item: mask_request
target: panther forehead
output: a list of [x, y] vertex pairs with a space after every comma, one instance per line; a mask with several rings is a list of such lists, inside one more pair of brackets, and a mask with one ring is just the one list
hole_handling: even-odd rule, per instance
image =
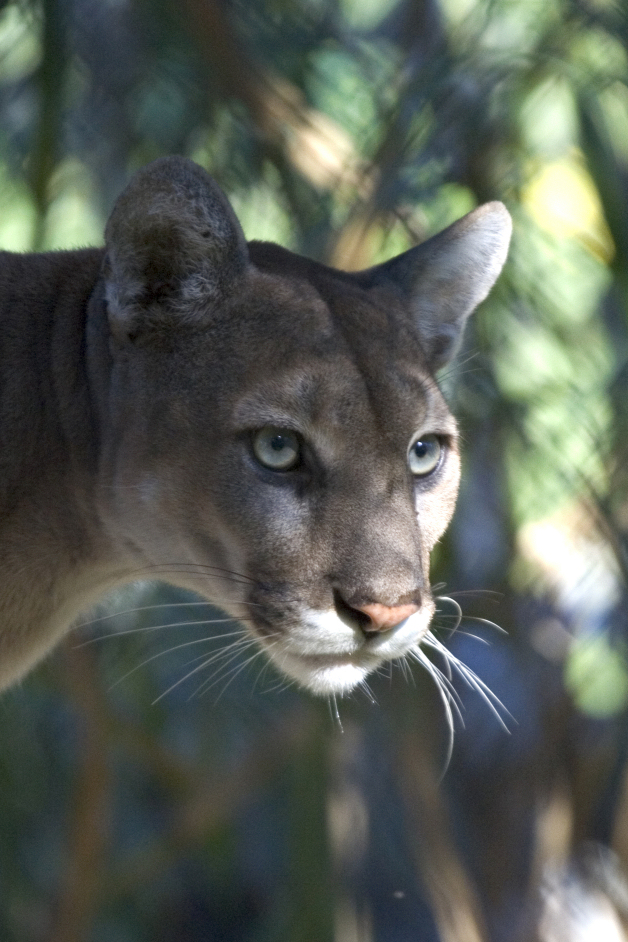
[[266, 277], [273, 289], [274, 301], [271, 319], [276, 320], [278, 327], [285, 330], [284, 341], [286, 349], [290, 349], [294, 340], [297, 354], [299, 349], [330, 355], [336, 349], [343, 349], [347, 357], [355, 361], [361, 373], [379, 373], [392, 365], [397, 372], [406, 365], [413, 381], [420, 369], [422, 379], [433, 381], [422, 344], [415, 315], [408, 301], [392, 282], [372, 286], [358, 273], [342, 271], [303, 257], [274, 244], [251, 242], [249, 248], [256, 271]]

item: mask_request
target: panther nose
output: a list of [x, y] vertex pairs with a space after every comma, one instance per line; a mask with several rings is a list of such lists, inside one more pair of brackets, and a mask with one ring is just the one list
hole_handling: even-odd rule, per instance
[[362, 630], [366, 633], [388, 631], [418, 611], [420, 606], [415, 603], [410, 603], [392, 606], [387, 606], [380, 603], [373, 603], [364, 605], [357, 605], [353, 607], [367, 616], [369, 621], [362, 626]]

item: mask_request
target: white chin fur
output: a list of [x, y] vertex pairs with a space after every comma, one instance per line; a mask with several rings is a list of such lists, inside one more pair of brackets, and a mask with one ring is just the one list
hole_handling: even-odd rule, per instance
[[280, 665], [282, 672], [316, 695], [343, 694], [350, 692], [367, 676], [369, 670], [352, 663], [329, 664], [324, 666], [314, 666], [304, 661], [290, 658], [282, 661]]
[[426, 607], [390, 630], [366, 639], [358, 626], [351, 625], [332, 611], [320, 612], [309, 610], [303, 613], [301, 623], [280, 639], [275, 638], [266, 651], [280, 671], [316, 695], [343, 694], [350, 692], [364, 680], [370, 672], [389, 660], [404, 656], [410, 648], [419, 643], [428, 629], [432, 613], [431, 607]]

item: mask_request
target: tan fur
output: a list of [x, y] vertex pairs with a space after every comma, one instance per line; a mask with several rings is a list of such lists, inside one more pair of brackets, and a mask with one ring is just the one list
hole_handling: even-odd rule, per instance
[[[119, 199], [106, 229], [106, 249], [21, 256], [0, 252], [0, 687], [12, 683], [40, 659], [102, 593], [120, 583], [153, 577], [196, 590], [242, 620], [285, 673], [317, 692], [343, 692], [383, 661], [404, 655], [427, 631], [434, 606], [429, 587], [429, 553], [452, 515], [460, 476], [455, 423], [434, 380], [434, 372], [454, 354], [467, 316], [487, 294], [504, 261], [511, 229], [502, 204], [487, 204], [430, 241], [379, 267], [349, 276], [270, 245], [247, 242], [225, 197], [203, 170], [183, 158], [165, 158], [139, 172]], [[297, 433], [301, 444], [300, 465], [285, 472], [262, 466], [252, 446], [257, 431], [269, 425]], [[440, 464], [431, 475], [412, 478], [407, 449], [418, 436], [439, 435], [444, 450]], [[405, 613], [410, 605], [417, 612], [391, 628], [375, 632], [361, 609]]]

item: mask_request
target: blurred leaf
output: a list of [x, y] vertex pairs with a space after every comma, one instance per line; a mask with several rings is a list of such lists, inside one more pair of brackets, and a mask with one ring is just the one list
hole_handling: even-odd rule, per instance
[[594, 638], [587, 638], [575, 643], [568, 657], [565, 676], [567, 687], [571, 692], [579, 709], [596, 718], [610, 717], [623, 712], [628, 704], [628, 667], [624, 654], [610, 645], [608, 637], [601, 635]]

